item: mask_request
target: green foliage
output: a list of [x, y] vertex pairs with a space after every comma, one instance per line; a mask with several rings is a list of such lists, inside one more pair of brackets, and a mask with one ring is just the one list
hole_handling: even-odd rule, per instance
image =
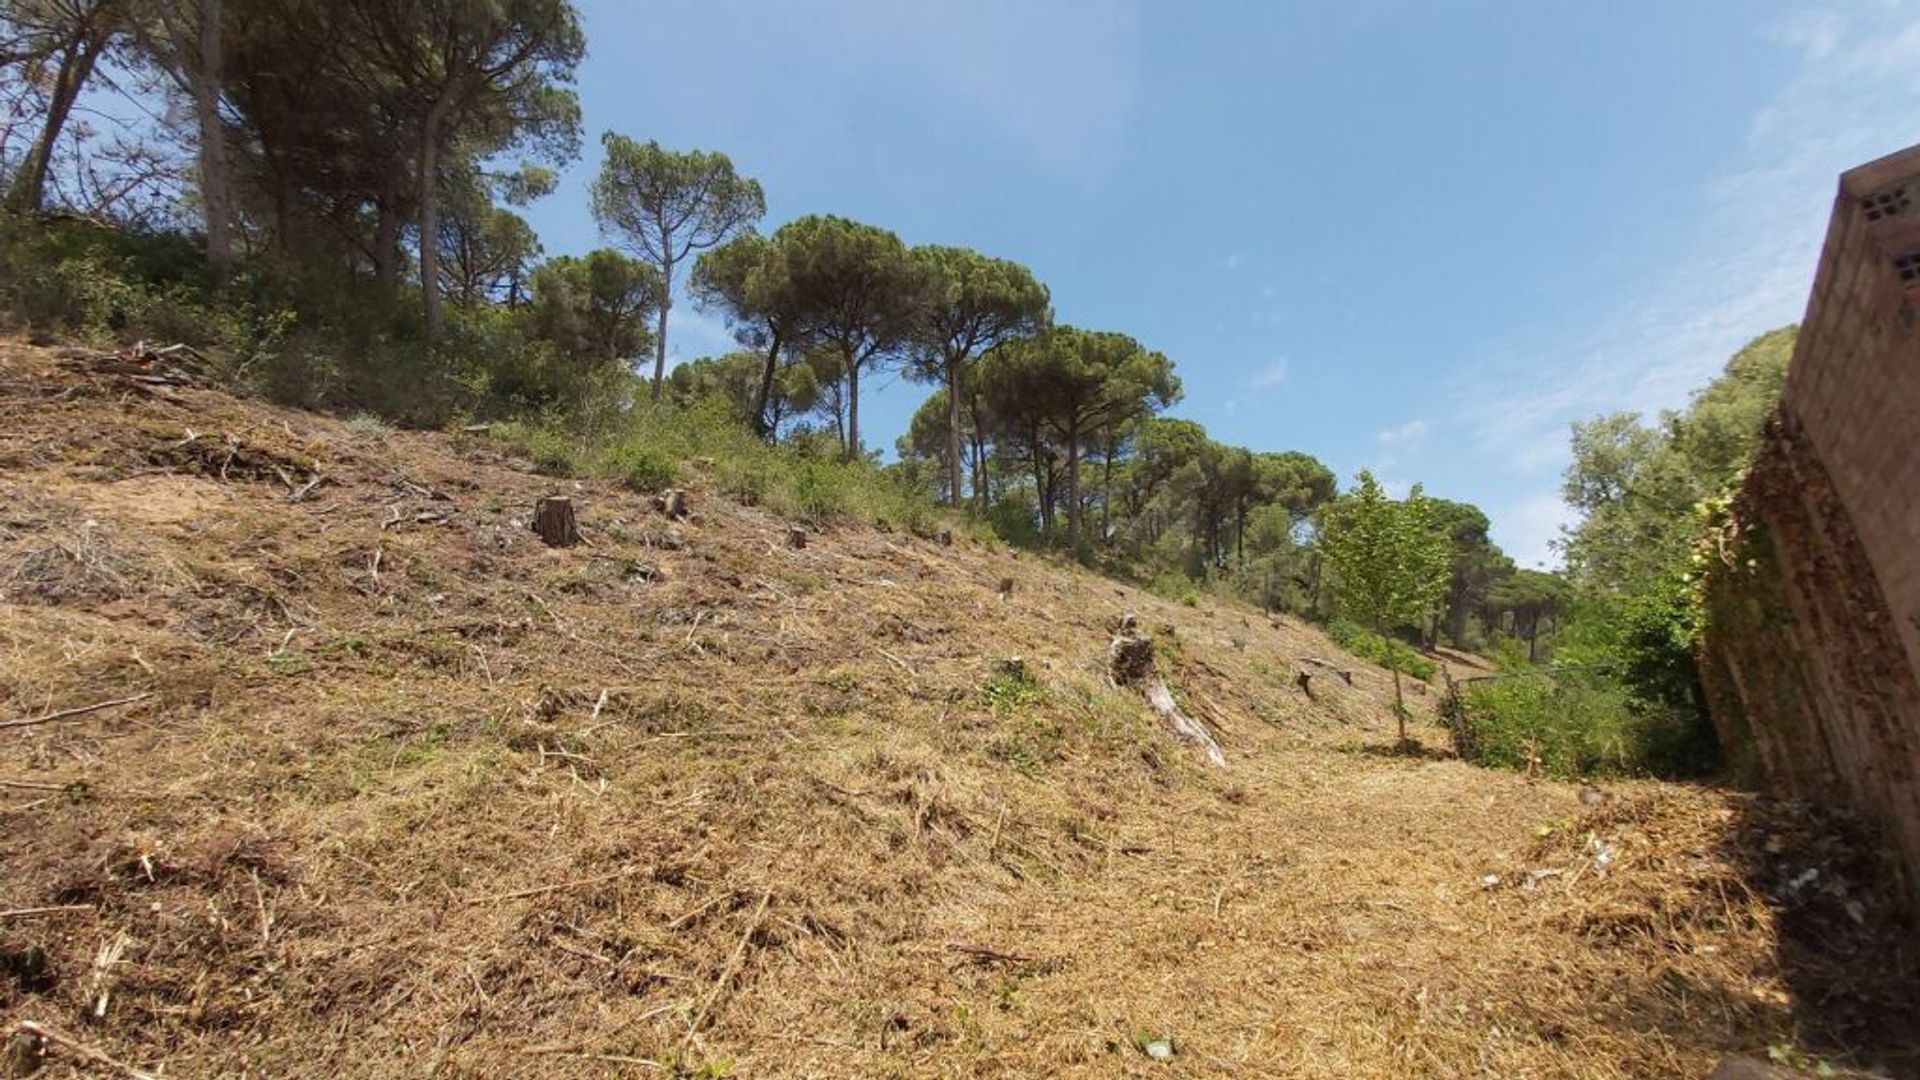
[[617, 237], [657, 273], [662, 286], [652, 394], [657, 401], [664, 390], [666, 320], [678, 267], [695, 253], [713, 248], [737, 233], [748, 230], [766, 213], [764, 195], [757, 181], [737, 175], [730, 159], [723, 152], [670, 152], [652, 140], [644, 144], [610, 131], [602, 139], [605, 156], [592, 190], [592, 209], [603, 230]]
[[998, 715], [1004, 716], [1034, 708], [1047, 699], [1046, 689], [1023, 667], [1016, 669], [1001, 667], [984, 683], [981, 693], [983, 701]]
[[639, 492], [655, 492], [671, 486], [678, 480], [679, 469], [677, 462], [654, 448], [622, 442], [609, 450], [603, 458], [602, 468], [628, 487]]
[[1438, 665], [1420, 654], [1404, 642], [1384, 636], [1348, 620], [1335, 618], [1326, 625], [1327, 632], [1342, 648], [1356, 656], [1392, 670], [1408, 674], [1423, 681], [1431, 680], [1438, 672]]
[[1405, 500], [1390, 500], [1370, 472], [1361, 471], [1356, 488], [1325, 506], [1322, 512], [1322, 551], [1332, 571], [1340, 611], [1378, 634], [1424, 619], [1434, 608], [1446, 587], [1451, 548], [1431, 501], [1416, 487]]
[[710, 476], [720, 494], [766, 507], [783, 516], [822, 524], [856, 522], [906, 529], [922, 526], [932, 518], [933, 508], [927, 494], [904, 485], [898, 475], [865, 462], [841, 463], [830, 445], [804, 439], [774, 445], [760, 439], [717, 401], [686, 407], [665, 403], [612, 411], [592, 425], [577, 415], [540, 417], [493, 424], [491, 433], [525, 456], [541, 471], [555, 475], [599, 476], [645, 492], [672, 485], [686, 475], [682, 463], [696, 458], [711, 462]]
[[1629, 710], [1622, 689], [1603, 680], [1563, 680], [1544, 670], [1524, 669], [1469, 683], [1461, 695], [1472, 758], [1482, 764], [1521, 769], [1541, 769], [1553, 776], [1568, 777], [1637, 771]]
[[[1758, 446], [1761, 427], [1776, 405], [1797, 334], [1792, 326], [1760, 336], [1734, 356], [1719, 377], [1695, 395], [1687, 410], [1665, 414], [1652, 426], [1633, 414], [1614, 414], [1576, 425], [1563, 494], [1584, 517], [1565, 539], [1571, 584], [1548, 596], [1523, 577], [1512, 584], [1568, 618], [1557, 636], [1553, 682], [1560, 697], [1581, 695], [1607, 705], [1575, 710], [1575, 715], [1621, 745], [1608, 760], [1621, 767], [1672, 774], [1694, 775], [1714, 768], [1720, 754], [1700, 690], [1695, 655], [1703, 615], [1696, 587], [1696, 543], [1710, 523], [1710, 508], [1724, 503]], [[1571, 722], [1564, 717], [1534, 718], [1518, 703], [1489, 696], [1488, 710], [1498, 724], [1558, 731]], [[1515, 612], [1527, 611], [1529, 597], [1509, 598]]]

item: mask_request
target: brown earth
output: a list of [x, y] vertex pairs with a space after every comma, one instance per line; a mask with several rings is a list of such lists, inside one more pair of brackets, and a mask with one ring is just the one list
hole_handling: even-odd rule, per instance
[[[1450, 758], [1429, 692], [1412, 694], [1420, 752], [1394, 748], [1389, 679], [1303, 624], [1224, 604], [1178, 605], [1045, 558], [861, 527], [828, 527], [790, 549], [784, 521], [692, 488], [692, 520], [668, 521], [640, 493], [532, 475], [482, 438], [395, 432], [185, 388], [73, 372], [46, 350], [0, 345], [0, 723], [130, 697], [107, 709], [0, 732], [0, 1025], [44, 1024], [59, 1040], [17, 1035], [0, 1070], [172, 1076], [1688, 1076], [1731, 1051], [1913, 1071], [1915, 1031], [1887, 1020], [1912, 967], [1868, 861], [1818, 814], [1711, 787], [1625, 780], [1585, 803], [1576, 785], [1475, 768]], [[1230, 766], [1216, 771], [1102, 670], [1109, 633], [1124, 612], [1138, 612], [1176, 696], [1219, 737]], [[572, 495], [587, 545], [549, 551], [526, 527], [536, 497]], [[1352, 666], [1354, 686], [1322, 672], [1310, 701], [1292, 683], [1301, 656]], [[1035, 685], [994, 676], [1009, 656], [1021, 657]], [[1142, 1050], [1170, 1038], [1170, 1063]]]

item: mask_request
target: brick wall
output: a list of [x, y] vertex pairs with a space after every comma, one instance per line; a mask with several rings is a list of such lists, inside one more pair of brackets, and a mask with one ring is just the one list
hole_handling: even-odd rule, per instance
[[1714, 719], [1725, 744], [1778, 788], [1815, 801], [1844, 803], [1881, 828], [1899, 853], [1910, 894], [1920, 898], [1920, 586], [1920, 146], [1844, 174], [1782, 402], [1734, 507], [1735, 544], [1709, 573], [1702, 668]]

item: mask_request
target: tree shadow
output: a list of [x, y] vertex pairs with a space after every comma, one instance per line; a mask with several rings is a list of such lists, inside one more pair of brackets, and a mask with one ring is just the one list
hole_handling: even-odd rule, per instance
[[[1720, 870], [1676, 874], [1663, 885], [1651, 882], [1641, 904], [1601, 905], [1584, 913], [1582, 933], [1655, 946], [1653, 955], [1700, 947], [1687, 927], [1719, 926], [1730, 932], [1766, 934], [1773, 941], [1769, 962], [1683, 974], [1680, 966], [1654, 962], [1606, 1010], [1617, 1024], [1652, 1031], [1703, 1051], [1768, 1060], [1799, 1070], [1790, 1074], [1851, 1077], [1920, 1077], [1920, 967], [1912, 924], [1880, 845], [1849, 818], [1802, 804], [1753, 795], [1734, 796], [1734, 813], [1706, 854]], [[1604, 835], [1609, 815], [1603, 810], [1584, 820], [1581, 827]], [[1668, 864], [1695, 862], [1697, 857], [1675, 849]]]
[[1428, 745], [1415, 738], [1409, 738], [1405, 740], [1391, 739], [1385, 742], [1357, 742], [1341, 744], [1335, 748], [1339, 752], [1400, 761], [1435, 761], [1456, 760], [1456, 755], [1449, 749]]
[[1920, 1077], [1920, 942], [1911, 908], [1900, 892], [1898, 869], [1891, 864], [1891, 847], [1851, 816], [1798, 802], [1745, 795], [1720, 851], [1773, 912], [1777, 929], [1777, 962], [1791, 997], [1789, 1008], [1802, 1050], [1841, 1065], [1882, 1070], [1893, 1076]]

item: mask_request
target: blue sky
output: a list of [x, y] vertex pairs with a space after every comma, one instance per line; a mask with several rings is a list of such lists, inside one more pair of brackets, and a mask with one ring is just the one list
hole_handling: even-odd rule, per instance
[[[1050, 285], [1060, 320], [1127, 332], [1174, 358], [1187, 395], [1175, 410], [1229, 443], [1313, 452], [1348, 480], [1357, 468], [1485, 508], [1498, 541], [1526, 565], [1553, 560], [1547, 544], [1568, 516], [1557, 495], [1570, 421], [1605, 411], [1679, 406], [1748, 337], [1799, 318], [1840, 170], [1920, 140], [1920, 0], [1810, 6], [1758, 2], [1188, 2], [946, 0], [583, 0], [591, 52], [579, 75], [589, 146], [556, 193], [529, 213], [551, 254], [599, 244], [585, 194], [607, 128], [676, 148], [722, 149], [767, 188], [770, 227], [807, 212], [835, 212], [896, 230], [908, 243], [955, 243], [1024, 262]], [[869, 444], [891, 446], [925, 389], [890, 377], [862, 403]], [[731, 347], [718, 319], [684, 304], [676, 308], [669, 352], [682, 360]]]

